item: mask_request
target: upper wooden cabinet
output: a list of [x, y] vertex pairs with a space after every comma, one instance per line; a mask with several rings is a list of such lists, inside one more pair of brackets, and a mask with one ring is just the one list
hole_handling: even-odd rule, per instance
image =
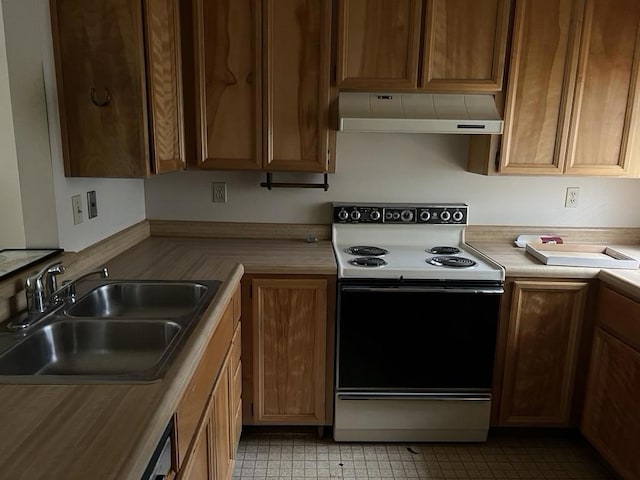
[[179, 45], [179, 18], [177, 0], [109, 0], [50, 0], [65, 172], [66, 176], [95, 177], [146, 177], [151, 174], [179, 170], [184, 168], [182, 110], [181, 60]]
[[[586, 0], [585, 13], [581, 35], [576, 87], [574, 92], [569, 141], [565, 171], [571, 174], [610, 175], [624, 175], [637, 172], [639, 163], [637, 142], [640, 121], [640, 3], [636, 0]], [[634, 156], [636, 165], [631, 164]]]
[[638, 72], [640, 61], [640, 3], [634, 0], [622, 0], [614, 3], [601, 0], [517, 0], [515, 14], [505, 107], [505, 129], [502, 137], [475, 136], [470, 140], [469, 171], [486, 174], [557, 174], [612, 176], [637, 176], [640, 170], [640, 151], [635, 133], [640, 129], [640, 94]]
[[481, 92], [501, 91], [509, 18], [510, 0], [377, 0], [339, 0], [337, 84], [340, 89], [361, 90], [407, 90]]
[[332, 153], [335, 134], [329, 128], [331, 52], [331, 1], [293, 0], [194, 0], [194, 29], [195, 103], [198, 150], [197, 168], [210, 169], [328, 172], [335, 169]]

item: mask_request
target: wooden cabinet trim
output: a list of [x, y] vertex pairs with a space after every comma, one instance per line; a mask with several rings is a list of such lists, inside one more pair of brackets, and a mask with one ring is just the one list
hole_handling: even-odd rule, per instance
[[[501, 392], [499, 419], [500, 424], [505, 425], [539, 424], [544, 425], [568, 425], [571, 419], [572, 395], [576, 373], [576, 368], [579, 352], [584, 308], [589, 283], [580, 282], [518, 281], [514, 281], [512, 301], [509, 317], [509, 324], [505, 354], [504, 374]], [[557, 292], [574, 292], [575, 296], [571, 310], [566, 340], [566, 352], [564, 356], [565, 361], [559, 388], [560, 402], [552, 415], [548, 413], [534, 416], [517, 413], [516, 389], [519, 381], [518, 372], [521, 350], [523, 312], [523, 294], [528, 291]]]
[[429, 91], [461, 91], [484, 92], [499, 92], [502, 88], [510, 16], [511, 0], [498, 0], [493, 51], [493, 56], [491, 64], [491, 78], [485, 79], [437, 79], [433, 78], [433, 66], [436, 56], [435, 48], [438, 20], [436, 16], [436, 8], [439, 3], [446, 2], [446, 0], [427, 0], [427, 4], [423, 36], [422, 71], [420, 88]]

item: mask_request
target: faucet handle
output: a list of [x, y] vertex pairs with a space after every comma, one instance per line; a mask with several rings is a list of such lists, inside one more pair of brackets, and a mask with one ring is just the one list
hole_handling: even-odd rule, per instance
[[60, 261], [56, 261], [50, 263], [46, 265], [40, 270], [34, 273], [26, 279], [25, 284], [26, 290], [31, 291], [44, 290], [44, 278], [50, 274], [56, 275], [64, 272], [65, 268]]

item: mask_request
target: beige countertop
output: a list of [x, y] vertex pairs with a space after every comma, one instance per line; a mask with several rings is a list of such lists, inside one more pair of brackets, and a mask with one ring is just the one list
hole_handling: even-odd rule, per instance
[[[633, 297], [640, 298], [640, 270], [591, 268], [585, 267], [561, 266], [552, 266], [544, 264], [521, 248], [515, 246], [512, 241], [470, 241], [469, 244], [501, 265], [505, 268], [507, 277], [571, 278], [597, 278], [615, 287]], [[640, 259], [640, 245], [613, 244], [607, 245], [631, 257]]]
[[336, 266], [330, 242], [307, 243], [302, 240], [206, 239], [149, 237], [107, 263], [111, 278], [146, 279], [217, 279], [223, 282], [216, 296], [162, 380], [147, 384], [35, 385], [0, 384], [0, 422], [2, 434], [0, 438], [0, 470], [2, 478], [37, 480], [42, 479], [139, 479], [158, 440], [171, 417], [224, 310], [244, 272], [279, 274], [336, 274]]

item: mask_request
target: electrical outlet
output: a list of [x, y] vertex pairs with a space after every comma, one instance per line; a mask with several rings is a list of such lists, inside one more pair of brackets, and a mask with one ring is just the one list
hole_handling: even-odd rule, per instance
[[81, 224], [83, 221], [83, 215], [82, 204], [80, 195], [72, 196], [72, 204], [74, 224], [75, 225]]
[[225, 182], [213, 182], [213, 203], [227, 203], [227, 188]]
[[97, 209], [97, 202], [96, 191], [88, 191], [87, 194], [88, 216], [89, 219], [95, 218], [98, 214]]
[[579, 193], [580, 187], [567, 187], [565, 201], [565, 208], [577, 208], [578, 204], [579, 197]]

